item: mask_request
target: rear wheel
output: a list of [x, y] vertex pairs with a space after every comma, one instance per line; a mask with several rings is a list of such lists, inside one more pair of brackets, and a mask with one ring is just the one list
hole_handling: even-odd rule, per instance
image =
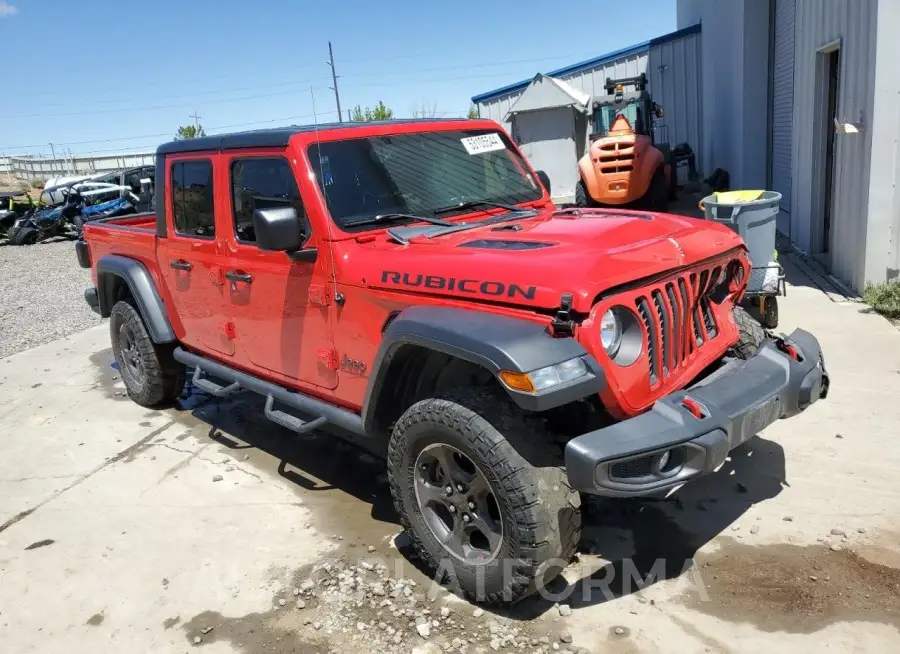
[[595, 207], [599, 205], [588, 193], [584, 181], [580, 179], [576, 184], [575, 191], [575, 205], [579, 207]]
[[739, 332], [740, 337], [738, 342], [733, 348], [738, 357], [745, 360], [750, 358], [755, 354], [766, 337], [765, 331], [762, 325], [755, 319], [742, 307], [735, 306], [733, 310], [733, 316]]
[[142, 319], [133, 305], [127, 301], [119, 301], [114, 306], [110, 315], [110, 328], [113, 353], [129, 397], [139, 405], [147, 407], [153, 407], [177, 397], [181, 394], [185, 381], [185, 367], [173, 359], [171, 347], [154, 344], [150, 338]]
[[666, 166], [662, 163], [654, 173], [647, 191], [642, 200], [641, 204], [647, 209], [662, 212], [666, 211], [668, 204], [668, 185], [666, 175]]
[[388, 448], [388, 475], [395, 506], [419, 556], [431, 571], [445, 573], [464, 595], [477, 602], [512, 602], [525, 597], [557, 576], [574, 554], [581, 532], [580, 495], [569, 488], [556, 442], [539, 419], [524, 414], [499, 391], [473, 388], [455, 390], [441, 397], [423, 400], [410, 407], [395, 425]]
[[38, 230], [30, 227], [23, 227], [13, 232], [12, 236], [9, 237], [10, 242], [15, 245], [31, 245], [37, 243], [39, 235]]

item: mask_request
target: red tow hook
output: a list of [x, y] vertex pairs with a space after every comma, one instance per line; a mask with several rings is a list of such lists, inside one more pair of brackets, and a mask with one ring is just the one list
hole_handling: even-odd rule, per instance
[[692, 398], [688, 397], [684, 397], [681, 403], [684, 408], [696, 418], [700, 421], [706, 417], [701, 404]]
[[791, 358], [796, 361], [801, 362], [802, 358], [798, 349], [793, 345], [782, 341], [779, 348]]

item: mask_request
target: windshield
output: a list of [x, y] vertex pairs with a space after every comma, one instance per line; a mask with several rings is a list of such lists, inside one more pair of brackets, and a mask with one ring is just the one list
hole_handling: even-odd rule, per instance
[[[449, 206], [478, 200], [509, 204], [516, 204], [540, 199], [543, 190], [532, 177], [523, 159], [512, 149], [506, 136], [495, 131], [481, 129], [444, 131], [378, 136], [312, 144], [308, 150], [309, 158], [331, 215], [339, 227], [379, 215], [398, 213], [429, 216]], [[379, 226], [370, 224], [351, 229], [373, 229]]]
[[629, 121], [635, 133], [642, 134], [648, 133], [644, 124], [645, 118], [643, 114], [642, 108], [638, 102], [634, 101], [627, 104], [604, 105], [597, 108], [594, 114], [594, 135], [607, 136], [617, 116], [622, 115]]

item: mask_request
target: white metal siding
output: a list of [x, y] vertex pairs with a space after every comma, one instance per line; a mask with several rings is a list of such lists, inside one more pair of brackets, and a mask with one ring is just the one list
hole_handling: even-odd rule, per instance
[[774, 44], [772, 122], [772, 156], [771, 161], [772, 189], [783, 194], [781, 206], [782, 210], [778, 218], [778, 230], [790, 234], [790, 211], [792, 192], [792, 180], [791, 161], [794, 87], [794, 60], [795, 0], [775, 0], [774, 35]]
[[[604, 85], [607, 78], [630, 77], [647, 72], [648, 52], [643, 52], [591, 68], [587, 68], [557, 78], [570, 84], [577, 89], [589, 93], [592, 97], [605, 94]], [[501, 123], [511, 133], [511, 124], [504, 120], [510, 108], [524, 92], [524, 88], [508, 94], [486, 100], [478, 104], [481, 117], [495, 120]]]
[[698, 170], [703, 172], [702, 123], [701, 109], [702, 87], [700, 63], [701, 59], [701, 34], [694, 34], [653, 47], [649, 52], [648, 73], [650, 89], [653, 100], [664, 108], [664, 118], [656, 121], [657, 126], [664, 125], [664, 130], [657, 130], [656, 138], [668, 142], [673, 146], [685, 142], [693, 149]]
[[840, 73], [837, 107], [838, 118], [843, 121], [864, 123], [864, 130], [857, 134], [840, 134], [836, 136], [830, 264], [832, 273], [858, 290], [864, 285], [869, 172], [872, 136], [871, 127], [874, 103], [875, 59], [877, 0], [796, 0], [792, 173], [791, 232], [793, 239], [802, 250], [810, 251], [814, 242], [814, 230], [821, 222], [822, 208], [814, 193], [816, 176], [823, 173], [825, 152], [816, 147], [815, 105], [822, 100], [816, 93], [817, 50], [836, 40], [841, 40]]
[[520, 141], [520, 148], [533, 167], [544, 170], [551, 181], [551, 195], [556, 201], [569, 202], [574, 200], [575, 186], [578, 176], [578, 170], [576, 166], [575, 111], [567, 107], [517, 113], [513, 119], [517, 136]]

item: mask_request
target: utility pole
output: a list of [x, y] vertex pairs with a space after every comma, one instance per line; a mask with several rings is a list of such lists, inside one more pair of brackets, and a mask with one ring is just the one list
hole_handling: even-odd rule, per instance
[[52, 156], [51, 165], [51, 173], [53, 170], [53, 165], [54, 167], [56, 157], [55, 156], [55, 151], [54, 146], [51, 141], [49, 145], [51, 149], [51, 158]]
[[333, 50], [330, 40], [328, 44], [329, 48], [329, 61], [324, 62], [331, 68], [333, 83], [333, 87], [328, 87], [334, 91], [338, 118], [339, 122], [343, 122], [339, 96], [336, 71], [334, 61]]
[[194, 123], [195, 129], [197, 132], [196, 136], [199, 136], [199, 132], [200, 126], [199, 120], [203, 117], [197, 114], [196, 109], [195, 109], [193, 114], [191, 114], [188, 116], [194, 119]]

